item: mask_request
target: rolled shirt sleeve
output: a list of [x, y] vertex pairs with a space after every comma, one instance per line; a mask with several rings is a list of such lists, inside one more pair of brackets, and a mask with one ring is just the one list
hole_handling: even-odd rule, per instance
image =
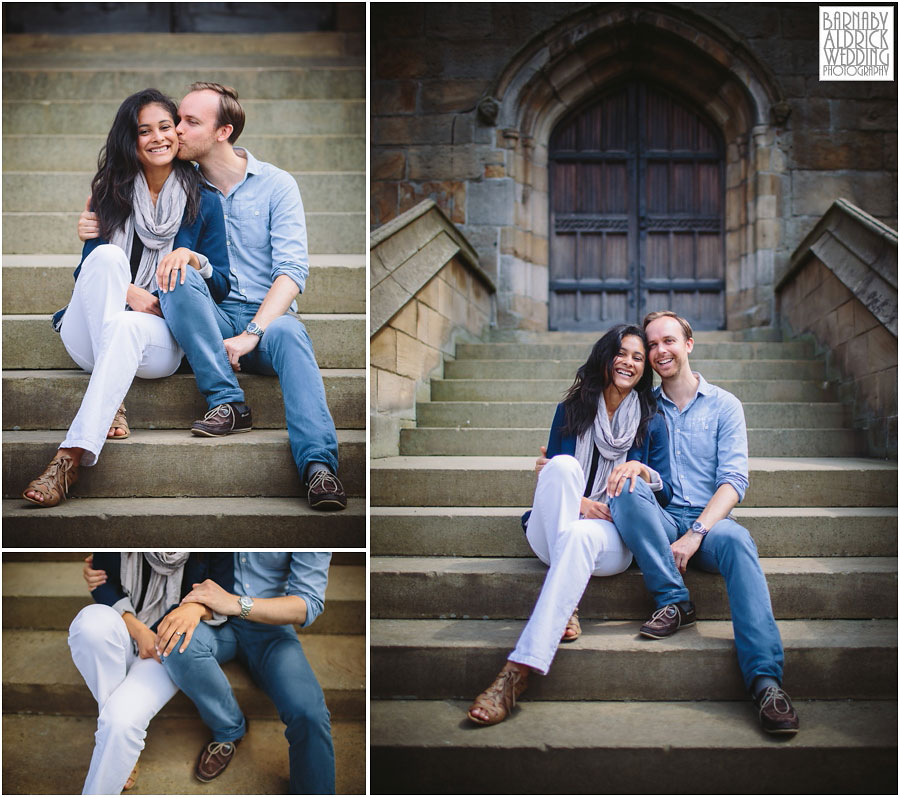
[[741, 402], [731, 394], [723, 391], [720, 401], [717, 437], [717, 462], [715, 482], [716, 489], [725, 484], [731, 485], [738, 495], [739, 502], [743, 501], [749, 482], [748, 444], [745, 418]]
[[308, 627], [323, 610], [331, 553], [323, 552], [300, 553], [295, 551], [291, 558], [286, 594], [299, 596], [304, 599], [307, 609], [306, 619], [302, 627]]
[[298, 185], [292, 176], [285, 172], [278, 172], [273, 178], [274, 185], [270, 199], [269, 219], [272, 254], [272, 266], [271, 277], [272, 283], [279, 275], [288, 275], [297, 286], [300, 292], [304, 291], [309, 269], [307, 234], [303, 204]]

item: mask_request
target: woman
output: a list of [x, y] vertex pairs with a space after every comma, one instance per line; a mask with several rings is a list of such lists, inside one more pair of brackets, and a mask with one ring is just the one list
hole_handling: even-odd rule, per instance
[[532, 510], [523, 517], [528, 542], [539, 559], [549, 567], [540, 596], [512, 654], [492, 685], [473, 702], [467, 716], [478, 725], [493, 725], [504, 720], [527, 685], [529, 671], [547, 674], [560, 641], [573, 641], [581, 634], [576, 607], [591, 575], [602, 576], [624, 572], [633, 559], [613, 524], [609, 506], [624, 489], [633, 490], [636, 478], [646, 481], [663, 507], [671, 500], [668, 442], [664, 417], [656, 412], [656, 402], [652, 390], [652, 372], [646, 365], [646, 338], [638, 326], [620, 325], [612, 328], [595, 344], [586, 363], [579, 370], [553, 420], [546, 455], [537, 460], [538, 481]]
[[173, 102], [155, 89], [146, 89], [127, 98], [120, 106], [99, 159], [99, 169], [92, 182], [91, 204], [99, 219], [99, 236], [85, 243], [70, 304], [54, 316], [54, 323], [71, 358], [92, 376], [80, 407], [58, 452], [42, 475], [29, 484], [22, 496], [32, 503], [46, 507], [58, 505], [78, 478], [78, 467], [95, 465], [106, 439], [123, 439], [129, 435], [122, 402], [135, 376], [147, 379], [169, 376], [178, 368], [183, 354], [162, 316], [157, 291], [176, 290], [185, 280], [185, 268], [197, 268], [217, 303], [225, 298], [230, 288], [223, 210], [214, 192], [202, 188], [199, 174], [188, 162], [178, 161], [177, 113]]
[[[99, 715], [94, 750], [82, 794], [117, 794], [133, 787], [137, 774], [137, 764], [149, 722], [177, 691], [160, 659], [167, 652], [186, 649], [200, 620], [219, 622], [203, 604], [178, 604], [195, 583], [211, 578], [230, 591], [233, 587], [233, 556], [229, 554], [189, 554], [185, 552], [97, 553], [88, 561], [89, 567], [106, 572], [89, 579], [90, 570], [85, 570], [95, 603], [82, 609], [70, 625], [68, 640], [73, 660], [98, 703]], [[163, 639], [157, 648], [157, 629]]]

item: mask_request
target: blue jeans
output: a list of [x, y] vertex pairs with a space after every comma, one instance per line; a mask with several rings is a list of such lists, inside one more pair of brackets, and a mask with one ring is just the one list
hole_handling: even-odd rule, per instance
[[200, 622], [187, 649], [184, 653], [173, 652], [164, 660], [164, 665], [173, 682], [193, 701], [216, 742], [233, 742], [243, 737], [247, 729], [246, 722], [229, 683], [220, 665], [236, 657], [246, 665], [253, 679], [271, 697], [286, 728], [285, 734], [290, 746], [290, 788], [292, 794], [333, 794], [335, 786], [334, 753], [330, 727], [330, 718], [321, 688], [306, 658], [293, 627], [267, 625], [231, 617], [224, 625], [213, 627]]
[[[739, 665], [748, 690], [757, 676], [766, 675], [782, 681], [784, 656], [782, 643], [772, 609], [767, 584], [759, 562], [756, 546], [748, 531], [729, 517], [713, 525], [690, 563], [705, 571], [719, 573], [724, 577], [731, 610], [733, 629]], [[642, 571], [646, 585], [658, 607], [689, 600], [689, 593], [675, 564], [670, 545], [685, 534], [703, 509], [692, 507], [672, 507], [662, 510], [645, 481], [639, 479], [633, 494], [624, 489], [620, 496], [610, 500], [610, 508], [616, 527]]]
[[[240, 360], [242, 372], [279, 376], [292, 455], [301, 478], [305, 481], [307, 466], [314, 461], [323, 463], [336, 473], [338, 468], [338, 447], [335, 427], [326, 402], [324, 386], [310, 339], [302, 322], [288, 313], [270, 323], [256, 348]], [[244, 395], [224, 349], [223, 339], [241, 334], [259, 309], [259, 304], [228, 301], [215, 305], [204, 281], [195, 269], [187, 269], [186, 283], [159, 297], [164, 316], [175, 338], [182, 347], [193, 370], [200, 392], [206, 397], [208, 409], [229, 402], [244, 402]]]

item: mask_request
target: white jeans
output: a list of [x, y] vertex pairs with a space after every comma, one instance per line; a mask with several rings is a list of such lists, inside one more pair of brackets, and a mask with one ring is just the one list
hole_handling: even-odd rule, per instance
[[580, 503], [585, 487], [586, 477], [576, 459], [566, 454], [551, 458], [540, 473], [526, 535], [529, 543], [538, 558], [549, 567], [537, 602], [509, 660], [532, 667], [544, 675], [548, 672], [568, 620], [580, 600], [591, 576], [607, 576], [623, 572], [631, 565], [632, 557], [612, 522], [600, 519], [580, 519]]
[[83, 369], [92, 375], [81, 405], [60, 448], [80, 447], [86, 450], [80, 464], [87, 466], [94, 465], [105, 442], [110, 425], [135, 376], [152, 379], [168, 376], [177, 370], [183, 354], [163, 318], [147, 313], [126, 311], [126, 294], [131, 278], [129, 262], [121, 248], [109, 244], [98, 246], [84, 261], [61, 327], [62, 342], [72, 359]]
[[133, 652], [132, 641], [123, 619], [115, 609], [103, 604], [92, 604], [82, 609], [70, 625], [68, 642], [74, 662], [98, 703], [99, 715], [93, 754], [82, 794], [119, 794], [139, 757], [150, 721], [178, 690], [162, 665], [154, 659], [140, 659]]

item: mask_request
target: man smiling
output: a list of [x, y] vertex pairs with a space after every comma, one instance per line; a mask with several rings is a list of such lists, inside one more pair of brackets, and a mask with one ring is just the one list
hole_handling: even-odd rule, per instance
[[710, 384], [690, 368], [689, 357], [694, 345], [690, 323], [670, 311], [649, 313], [644, 320], [650, 363], [663, 382], [656, 395], [669, 429], [673, 498], [664, 511], [641, 490], [624, 491], [612, 501], [610, 508], [616, 525], [641, 569], [648, 589], [656, 600], [657, 610], [639, 632], [647, 638], [664, 638], [695, 622], [695, 610], [682, 576], [691, 560], [703, 570], [723, 574], [729, 599], [737, 654], [744, 681], [758, 708], [761, 726], [767, 733], [790, 734], [798, 731], [799, 717], [781, 686], [784, 654], [780, 636], [773, 614], [767, 585], [751, 535], [730, 516], [732, 508], [743, 499], [748, 483], [748, 454], [746, 427], [741, 403], [734, 395]]

